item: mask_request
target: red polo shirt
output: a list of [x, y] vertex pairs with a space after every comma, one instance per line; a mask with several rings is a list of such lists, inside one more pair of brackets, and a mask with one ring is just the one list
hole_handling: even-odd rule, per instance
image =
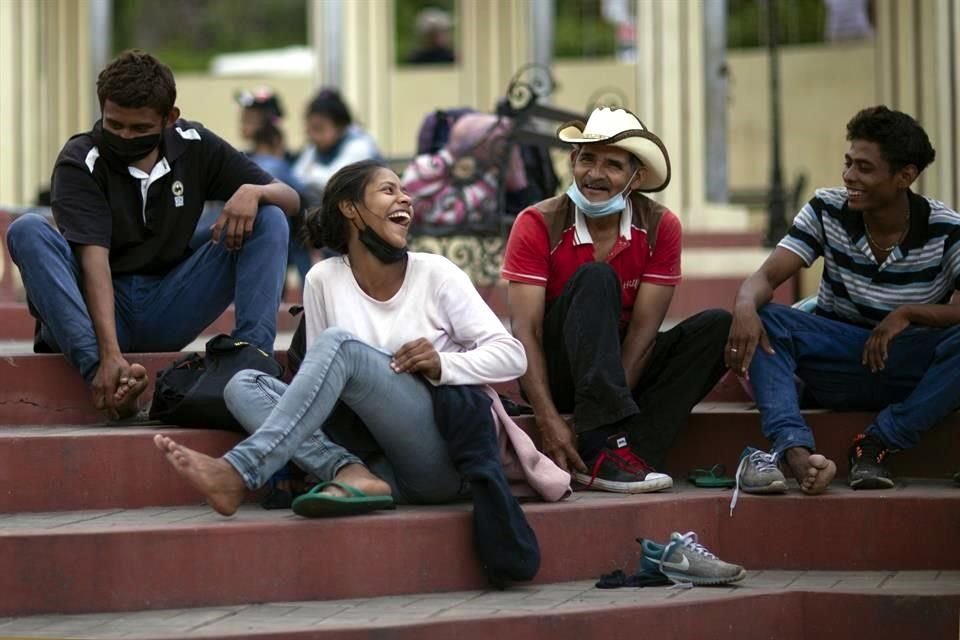
[[[547, 303], [560, 296], [566, 283], [581, 265], [594, 261], [593, 242], [581, 211], [576, 211], [573, 224], [563, 230], [558, 243], [552, 248], [543, 213], [535, 205], [522, 211], [514, 222], [506, 248], [502, 276], [505, 280], [545, 287]], [[646, 282], [658, 285], [675, 286], [681, 282], [681, 247], [682, 231], [679, 219], [669, 210], [664, 212], [657, 228], [655, 248], [651, 252], [647, 239], [647, 231], [631, 224], [632, 216], [629, 208], [621, 214], [620, 234], [606, 260], [617, 274], [622, 286], [622, 306], [621, 325], [625, 327], [629, 322], [640, 284]]]

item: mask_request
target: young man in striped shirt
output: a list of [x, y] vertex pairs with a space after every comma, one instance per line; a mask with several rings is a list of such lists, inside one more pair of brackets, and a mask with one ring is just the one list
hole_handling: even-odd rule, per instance
[[[663, 143], [626, 109], [602, 107], [594, 110], [586, 124], [578, 122], [562, 126], [557, 137], [576, 146], [570, 154], [574, 180], [566, 194], [539, 202], [521, 212], [513, 225], [504, 258], [503, 277], [508, 280], [512, 329], [527, 351], [528, 368], [520, 383], [534, 409], [544, 452], [588, 488], [627, 493], [656, 491], [673, 486], [670, 476], [656, 472], [686, 421], [692, 407], [712, 388], [725, 371], [722, 352], [731, 317], [725, 310], [704, 311], [663, 333], [658, 332], [680, 278], [681, 227], [675, 214], [641, 193], [663, 190], [670, 180], [669, 160]], [[560, 413], [574, 413], [573, 428]]]
[[[741, 464], [741, 489], [759, 493], [785, 490], [784, 478], [775, 463], [785, 463], [805, 494], [823, 493], [836, 473], [836, 463], [815, 452], [813, 434], [802, 418], [794, 375], [804, 382], [804, 397], [824, 408], [879, 411], [872, 423], [850, 448], [848, 483], [855, 489], [891, 488], [894, 484], [884, 463], [887, 453], [916, 446], [923, 434], [960, 405], [960, 306], [948, 304], [960, 280], [960, 216], [942, 203], [913, 193], [909, 188], [936, 155], [925, 132], [911, 116], [879, 106], [862, 110], [847, 123], [848, 149], [844, 157], [843, 188], [820, 189], [796, 217], [787, 234], [757, 272], [746, 280], [739, 291], [725, 354], [728, 367], [752, 381], [764, 434], [772, 444], [772, 455], [754, 451]], [[822, 278], [813, 314], [770, 303], [773, 289], [820, 257], [824, 258]]]

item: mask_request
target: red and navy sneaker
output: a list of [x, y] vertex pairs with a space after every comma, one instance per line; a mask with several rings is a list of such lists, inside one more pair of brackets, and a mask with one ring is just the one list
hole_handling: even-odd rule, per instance
[[577, 472], [572, 473], [574, 480], [590, 489], [621, 493], [642, 493], [658, 491], [672, 487], [673, 483], [671, 476], [657, 472], [632, 451], [624, 434], [616, 434], [608, 438], [605, 447], [594, 460], [587, 464], [591, 470], [590, 475]]

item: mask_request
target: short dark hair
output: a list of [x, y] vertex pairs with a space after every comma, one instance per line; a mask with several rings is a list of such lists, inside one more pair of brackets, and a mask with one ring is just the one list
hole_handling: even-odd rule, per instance
[[378, 170], [387, 168], [385, 164], [377, 160], [364, 160], [347, 165], [336, 172], [329, 180], [324, 189], [322, 206], [307, 210], [305, 228], [309, 245], [317, 248], [326, 247], [342, 253], [346, 253], [349, 236], [347, 229], [347, 220], [340, 210], [340, 204], [345, 201], [356, 204], [362, 203], [365, 190]]
[[920, 173], [935, 160], [935, 151], [925, 131], [914, 118], [903, 112], [892, 110], [883, 105], [862, 109], [847, 124], [847, 141], [864, 140], [876, 143], [893, 171], [897, 171], [906, 166], [914, 165]]
[[254, 132], [252, 139], [253, 144], [258, 145], [275, 145], [283, 143], [283, 134], [278, 127], [268, 120]]
[[97, 93], [101, 111], [107, 99], [123, 108], [134, 108], [149, 107], [164, 117], [170, 113], [176, 102], [176, 84], [171, 70], [147, 52], [137, 49], [131, 49], [120, 54], [106, 67], [99, 73], [97, 81]]
[[321, 90], [310, 102], [307, 109], [307, 116], [314, 115], [322, 115], [328, 117], [337, 127], [346, 127], [352, 124], [352, 117], [348, 108], [338, 92], [334, 89], [326, 88]]

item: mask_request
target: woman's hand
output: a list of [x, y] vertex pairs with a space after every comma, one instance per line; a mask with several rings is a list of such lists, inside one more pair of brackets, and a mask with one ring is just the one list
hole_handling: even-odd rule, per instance
[[432, 380], [437, 381], [441, 378], [441, 361], [438, 353], [430, 342], [425, 337], [404, 344], [393, 356], [390, 365], [393, 370], [398, 373], [420, 373]]

